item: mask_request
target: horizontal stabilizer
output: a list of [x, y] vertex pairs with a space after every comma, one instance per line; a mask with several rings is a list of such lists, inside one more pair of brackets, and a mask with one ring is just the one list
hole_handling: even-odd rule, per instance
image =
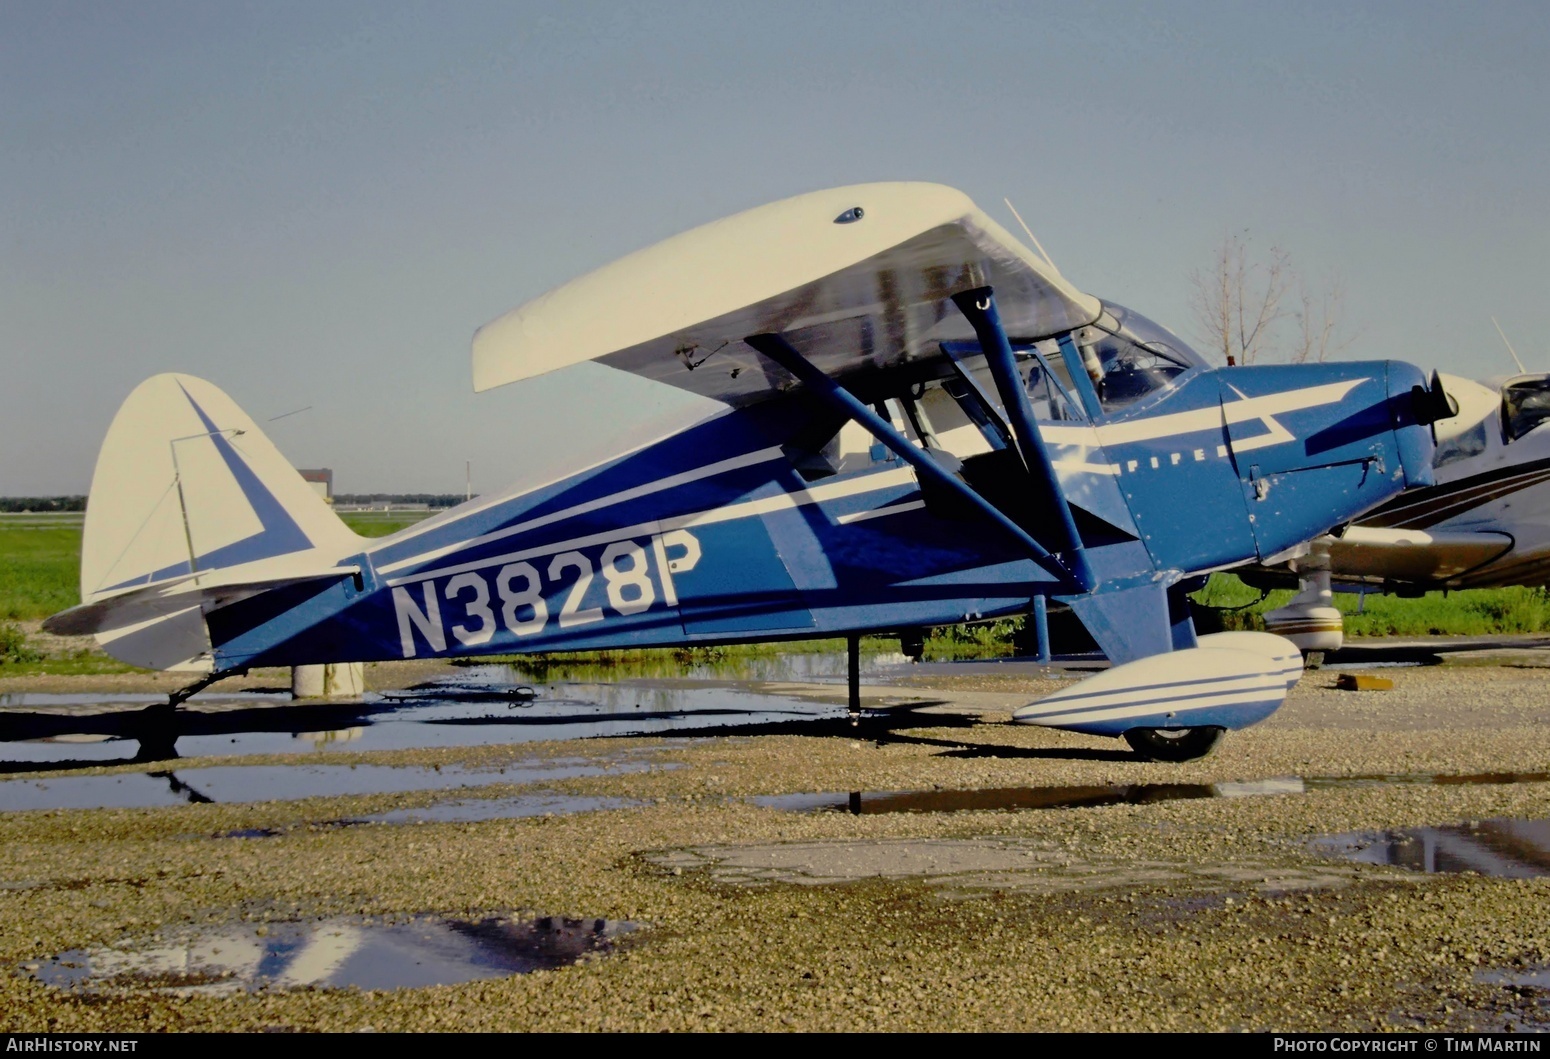
[[106, 595], [53, 615], [43, 622], [43, 630], [55, 635], [105, 635], [172, 615], [196, 606], [208, 612], [260, 592], [305, 583], [339, 580], [361, 574], [358, 566], [337, 566], [324, 569], [253, 578], [254, 572], [238, 568], [202, 574], [188, 574]]

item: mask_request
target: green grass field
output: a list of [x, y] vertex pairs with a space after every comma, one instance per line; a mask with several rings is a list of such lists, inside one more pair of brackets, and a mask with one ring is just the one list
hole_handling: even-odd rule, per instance
[[[134, 670], [98, 652], [45, 658], [14, 623], [39, 620], [80, 602], [78, 587], [82, 526], [76, 519], [0, 518], [0, 672], [10, 675], [130, 672]], [[416, 513], [343, 514], [344, 521], [364, 537], [381, 537], [415, 523], [423, 516]]]
[[355, 532], [363, 536], [373, 538], [386, 536], [412, 525], [437, 512], [419, 513], [387, 512], [348, 512], [340, 514], [340, 518]]
[[[79, 603], [78, 583], [82, 529], [79, 522], [43, 523], [31, 520], [0, 520], [0, 620], [37, 620]], [[342, 519], [356, 532], [368, 537], [385, 536], [421, 520], [417, 514], [348, 514]]]
[[[1512, 586], [1495, 589], [1476, 589], [1448, 593], [1434, 592], [1412, 599], [1372, 594], [1363, 599], [1352, 593], [1335, 592], [1334, 605], [1344, 614], [1346, 636], [1478, 635], [1541, 632], [1550, 629], [1550, 599], [1543, 588]], [[1254, 603], [1260, 594], [1229, 574], [1215, 574], [1204, 589], [1191, 598], [1210, 607], [1244, 608], [1219, 612], [1224, 629], [1263, 629], [1261, 614], [1285, 605], [1295, 594], [1290, 590], [1273, 591], [1262, 601]]]
[[[32, 520], [0, 521], [0, 670], [12, 674], [35, 671], [60, 672], [108, 672], [128, 669], [99, 655], [43, 660], [14, 622], [35, 621], [80, 602], [77, 583], [82, 532], [79, 523]], [[1510, 587], [1429, 594], [1416, 600], [1370, 594], [1364, 601], [1351, 594], [1335, 593], [1335, 603], [1346, 615], [1347, 636], [1505, 634], [1550, 631], [1550, 596], [1541, 588]], [[1225, 629], [1262, 629], [1260, 614], [1285, 604], [1292, 594], [1289, 590], [1277, 591], [1257, 603], [1259, 593], [1229, 574], [1216, 574], [1194, 600], [1210, 608], [1235, 608], [1202, 613], [1200, 623], [1204, 629], [1216, 615]], [[997, 622], [940, 629], [927, 643], [928, 658], [947, 658], [1008, 652], [1022, 621], [1005, 618]], [[342, 517], [355, 531], [369, 537], [385, 536], [420, 520], [418, 513], [349, 513]], [[674, 661], [674, 652], [663, 650], [664, 663]]]
[[80, 525], [13, 525], [0, 522], [0, 620], [36, 620], [79, 603], [78, 583], [81, 537]]

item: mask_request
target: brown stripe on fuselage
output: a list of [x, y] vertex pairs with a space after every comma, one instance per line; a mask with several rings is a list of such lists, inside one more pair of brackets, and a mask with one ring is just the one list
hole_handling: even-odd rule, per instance
[[1452, 517], [1518, 491], [1550, 480], [1550, 458], [1482, 474], [1444, 485], [1429, 487], [1404, 494], [1360, 520], [1359, 525], [1375, 527], [1418, 529], [1436, 525]]

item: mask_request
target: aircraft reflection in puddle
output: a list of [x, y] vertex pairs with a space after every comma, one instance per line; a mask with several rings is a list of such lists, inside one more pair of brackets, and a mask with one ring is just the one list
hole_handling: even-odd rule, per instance
[[848, 812], [855, 815], [973, 811], [1080, 808], [1120, 804], [1142, 804], [1179, 800], [1266, 794], [1303, 793], [1303, 781], [1295, 776], [1242, 783], [1204, 784], [1142, 784], [1103, 786], [1038, 787], [952, 790], [828, 793], [758, 796], [750, 799], [754, 804], [787, 811]]
[[1363, 863], [1395, 866], [1426, 873], [1471, 873], [1500, 878], [1532, 878], [1550, 875], [1550, 820], [1500, 819], [1479, 820], [1452, 826], [1415, 828], [1377, 833], [1362, 832], [1333, 835], [1313, 842], [1312, 850]]
[[637, 929], [638, 924], [600, 919], [577, 920], [548, 917], [525, 921], [497, 918], [466, 920], [424, 916], [397, 923], [354, 917], [321, 921], [227, 926], [149, 941], [144, 947], [75, 950], [24, 968], [48, 985], [88, 992], [157, 992], [224, 995], [267, 988], [335, 988], [388, 989], [450, 984], [568, 966], [591, 954], [610, 953], [621, 936]]
[[[820, 653], [746, 657], [724, 664], [665, 661], [650, 666], [479, 665], [404, 691], [368, 695], [358, 702], [292, 704], [287, 695], [254, 693], [196, 696], [180, 710], [170, 735], [176, 752], [161, 745], [153, 755], [134, 750], [147, 723], [142, 711], [166, 701], [155, 695], [67, 695], [28, 693], [0, 695], [0, 756], [16, 772], [18, 764], [63, 765], [125, 763], [188, 756], [291, 753], [349, 742], [351, 750], [418, 749], [611, 736], [637, 736], [792, 725], [802, 727], [849, 721], [841, 692], [827, 702], [760, 688], [760, 682], [831, 683], [843, 679], [844, 659]], [[874, 656], [868, 664], [873, 674], [894, 662], [894, 656]]]

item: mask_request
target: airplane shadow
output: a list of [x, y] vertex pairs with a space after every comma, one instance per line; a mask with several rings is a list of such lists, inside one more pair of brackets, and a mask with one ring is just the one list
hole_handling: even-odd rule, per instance
[[1348, 643], [1340, 649], [1327, 654], [1323, 663], [1325, 669], [1341, 665], [1356, 665], [1388, 662], [1426, 666], [1443, 664], [1450, 654], [1474, 652], [1542, 650], [1550, 647], [1550, 636], [1538, 635], [1514, 636], [1461, 636], [1419, 643], [1388, 643], [1381, 639], [1372, 643]]
[[[966, 728], [978, 723], [973, 717], [953, 713], [925, 714], [926, 707], [949, 705], [945, 700], [924, 700], [893, 707], [866, 709], [854, 720], [841, 708], [817, 715], [809, 710], [760, 709], [751, 721], [749, 710], [727, 709], [608, 711], [563, 708], [529, 713], [520, 695], [475, 696], [475, 702], [504, 702], [510, 710], [482, 717], [447, 717], [405, 718], [416, 706], [431, 705], [428, 699], [336, 704], [278, 704], [204, 712], [160, 705], [81, 716], [38, 711], [6, 711], [0, 714], [0, 743], [94, 736], [110, 740], [132, 740], [138, 744], [137, 752], [116, 757], [0, 761], [0, 775], [42, 771], [59, 772], [180, 760], [176, 742], [183, 737], [318, 733], [371, 726], [390, 719], [439, 728], [526, 730], [562, 726], [590, 728], [586, 738], [654, 739], [773, 735], [798, 735], [823, 738], [878, 739], [915, 728]], [[500, 740], [474, 736], [467, 745], [483, 745]]]
[[[867, 708], [853, 718], [839, 705], [827, 707], [776, 701], [760, 707], [617, 710], [579, 701], [540, 698], [532, 685], [431, 681], [351, 703], [269, 701], [214, 710], [160, 703], [136, 709], [121, 709], [83, 715], [42, 709], [0, 710], [0, 743], [80, 737], [135, 741], [137, 752], [112, 758], [75, 758], [52, 760], [0, 760], [0, 775], [34, 772], [64, 772], [182, 760], [176, 744], [185, 737], [276, 735], [301, 736], [370, 728], [386, 721], [471, 732], [466, 746], [499, 744], [499, 728], [515, 732], [570, 727], [586, 732], [575, 738], [676, 739], [795, 735], [813, 738], [863, 739], [935, 748], [943, 758], [1123, 762], [1140, 760], [1129, 748], [1025, 747], [909, 734], [920, 729], [967, 730], [990, 722], [972, 713], [924, 711], [953, 704], [946, 698]], [[485, 716], [446, 716], [442, 706], [505, 707]], [[1070, 672], [1097, 671], [1101, 666], [1066, 665]], [[1087, 662], [1087, 656], [1071, 656], [1065, 662]], [[276, 695], [289, 689], [263, 689]]]
[[961, 759], [1034, 760], [1058, 760], [1120, 762], [1132, 762], [1143, 760], [1134, 751], [1081, 747], [1045, 747], [1037, 748], [1013, 747], [1000, 744], [986, 744], [966, 745], [962, 742], [907, 735], [891, 735], [879, 740], [899, 744], [944, 747], [938, 757]]
[[236, 736], [252, 734], [291, 734], [332, 731], [372, 723], [373, 705], [362, 703], [338, 704], [274, 705], [209, 712], [176, 708], [164, 702], [139, 709], [112, 711], [84, 716], [43, 711], [11, 710], [0, 712], [0, 744], [77, 737], [97, 737], [135, 741], [139, 747], [133, 755], [107, 759], [21, 760], [0, 761], [0, 774], [42, 771], [67, 771], [177, 760], [176, 741], [186, 736]]
[[[562, 709], [528, 713], [526, 696], [501, 692], [471, 697], [474, 702], [503, 702], [510, 711], [482, 717], [430, 717], [411, 721], [428, 727], [514, 730], [571, 726], [591, 728], [587, 738], [678, 739], [795, 735], [814, 738], [860, 739], [943, 748], [940, 757], [1109, 761], [1136, 760], [1130, 752], [1080, 748], [1023, 748], [910, 735], [916, 729], [970, 729], [986, 722], [972, 715], [953, 712], [927, 713], [927, 708], [951, 705], [947, 700], [923, 700], [895, 706], [865, 709], [854, 719], [841, 709], [820, 715], [801, 710], [761, 709], [751, 721], [749, 711], [737, 709], [643, 710], [624, 713], [582, 709]], [[58, 772], [178, 761], [177, 740], [191, 736], [233, 736], [283, 733], [292, 735], [364, 728], [431, 702], [428, 697], [337, 704], [278, 704], [214, 711], [171, 709], [165, 704], [84, 716], [22, 711], [0, 713], [0, 743], [87, 736], [136, 741], [137, 752], [113, 758], [0, 761], [0, 775], [45, 771]], [[499, 741], [476, 736], [469, 746]], [[435, 701], [470, 701], [460, 694]]]

